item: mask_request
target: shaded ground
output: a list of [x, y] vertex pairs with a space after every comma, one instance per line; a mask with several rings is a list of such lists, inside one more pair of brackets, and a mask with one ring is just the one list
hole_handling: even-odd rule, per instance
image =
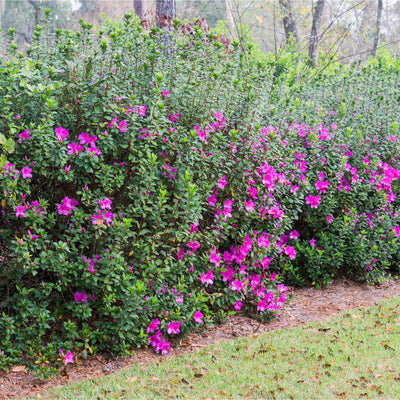
[[[346, 280], [342, 280], [322, 289], [316, 289], [312, 288], [295, 290], [296, 297], [292, 303], [286, 306], [281, 316], [272, 322], [262, 323], [239, 314], [228, 318], [227, 322], [219, 326], [211, 328], [201, 334], [193, 334], [182, 340], [179, 347], [172, 350], [167, 357], [197, 350], [212, 343], [248, 335], [255, 334], [281, 328], [296, 326], [306, 322], [328, 318], [348, 309], [367, 307], [375, 305], [380, 301], [388, 297], [400, 295], [400, 280], [389, 281], [379, 286], [370, 286]], [[93, 359], [82, 361], [78, 360], [74, 365], [68, 365], [61, 375], [49, 382], [42, 382], [26, 371], [23, 366], [14, 367], [12, 371], [7, 373], [0, 371], [0, 399], [14, 399], [34, 395], [39, 396], [49, 388], [67, 383], [93, 378], [109, 374], [119, 369], [136, 363], [145, 364], [150, 362], [159, 361], [165, 358], [156, 354], [150, 349], [139, 349], [134, 356], [127, 358], [116, 357], [112, 358], [106, 355], [98, 355]]]

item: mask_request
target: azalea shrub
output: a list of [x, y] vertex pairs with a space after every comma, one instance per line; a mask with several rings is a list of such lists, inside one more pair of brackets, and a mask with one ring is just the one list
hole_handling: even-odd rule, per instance
[[[104, 27], [95, 32], [92, 26], [82, 21], [79, 32], [58, 31], [52, 36], [37, 28], [32, 46], [25, 55], [16, 53], [14, 45], [0, 68], [2, 109], [1, 129], [16, 142], [15, 150], [3, 164], [0, 176], [1, 196], [0, 233], [7, 260], [0, 270], [0, 367], [5, 368], [17, 362], [23, 363], [43, 376], [52, 372], [53, 364], [73, 362], [76, 356], [84, 358], [99, 351], [123, 353], [135, 346], [149, 345], [162, 354], [167, 354], [177, 335], [199, 330], [233, 311], [243, 309], [262, 319], [269, 319], [279, 313], [289, 294], [270, 265], [270, 243], [287, 227], [281, 221], [278, 206], [268, 197], [266, 188], [258, 190], [251, 179], [260, 180], [254, 168], [268, 168], [264, 155], [257, 161], [252, 154], [258, 131], [251, 124], [264, 110], [264, 101], [271, 76], [262, 63], [246, 55], [238, 43], [202, 30], [196, 25], [184, 25], [175, 20], [173, 58], [164, 54], [158, 28], [144, 34], [137, 19], [127, 14], [122, 22], [106, 22]], [[255, 212], [245, 221], [251, 209]]]
[[[0, 270], [0, 367], [5, 369], [19, 361], [46, 377], [58, 363], [70, 363], [100, 351], [125, 354], [134, 346], [151, 346], [157, 352], [165, 355], [183, 334], [202, 329], [239, 309], [265, 322], [279, 314], [291, 295], [285, 284], [327, 283], [341, 273], [376, 282], [390, 268], [396, 268], [399, 257], [397, 247], [400, 234], [397, 205], [399, 171], [396, 130], [383, 125], [375, 131], [355, 129], [360, 114], [351, 115], [334, 95], [316, 95], [321, 83], [316, 79], [314, 97], [305, 88], [276, 80], [273, 65], [248, 43], [231, 42], [224, 36], [175, 20], [170, 42], [173, 51], [164, 52], [158, 28], [145, 33], [134, 16], [128, 15], [120, 22], [107, 21], [98, 31], [82, 20], [79, 32], [57, 31], [53, 35], [36, 27], [33, 44], [26, 54], [18, 54], [12, 42], [0, 69], [1, 129], [16, 147], [2, 162], [0, 176], [1, 197], [0, 235], [6, 261]], [[368, 110], [372, 115], [387, 102]]]

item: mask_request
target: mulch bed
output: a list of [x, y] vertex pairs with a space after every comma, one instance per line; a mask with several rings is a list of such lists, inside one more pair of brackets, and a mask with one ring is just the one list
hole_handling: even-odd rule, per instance
[[230, 339], [299, 325], [314, 320], [321, 320], [335, 315], [345, 310], [367, 307], [375, 305], [383, 299], [400, 294], [400, 280], [390, 280], [379, 286], [372, 286], [343, 279], [321, 289], [310, 288], [296, 289], [294, 302], [286, 306], [280, 317], [271, 322], [261, 323], [253, 319], [240, 314], [228, 317], [227, 321], [200, 334], [193, 334], [182, 340], [179, 347], [172, 350], [168, 356], [161, 356], [156, 354], [150, 349], [138, 349], [135, 355], [128, 358], [114, 357], [104, 354], [99, 354], [95, 358], [84, 360], [79, 360], [73, 365], [69, 364], [60, 375], [48, 382], [43, 382], [36, 378], [22, 366], [17, 366], [7, 373], [0, 371], [0, 399], [12, 399], [35, 395], [39, 398], [41, 394], [51, 387], [59, 386], [64, 384], [103, 376], [137, 363], [146, 364], [193, 351], [197, 351], [201, 348], [210, 344]]

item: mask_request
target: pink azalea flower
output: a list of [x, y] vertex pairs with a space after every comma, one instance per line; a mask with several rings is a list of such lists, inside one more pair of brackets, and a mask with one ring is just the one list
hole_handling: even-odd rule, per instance
[[332, 215], [328, 215], [326, 218], [326, 221], [330, 224], [331, 224], [334, 218]]
[[270, 244], [268, 237], [266, 235], [262, 235], [257, 239], [258, 245], [258, 246], [262, 248], [267, 249], [269, 248]]
[[165, 341], [160, 340], [156, 346], [155, 350], [156, 352], [161, 351], [161, 354], [164, 355], [168, 354], [168, 353], [171, 348], [170, 344], [167, 340]]
[[176, 113], [177, 114], [172, 114], [168, 116], [169, 120], [174, 123], [178, 121], [179, 120], [181, 116], [180, 114]]
[[247, 211], [253, 211], [255, 209], [256, 205], [250, 198], [248, 201], [245, 201], [245, 207]]
[[207, 273], [203, 273], [199, 278], [202, 283], [205, 284], [213, 284], [214, 275], [211, 269], [211, 267]]
[[21, 169], [22, 177], [24, 179], [28, 178], [32, 178], [32, 169], [28, 166], [25, 167]]
[[103, 209], [110, 209], [111, 211], [111, 207], [112, 201], [107, 197], [106, 197], [102, 200], [98, 199], [98, 202], [102, 210]]
[[203, 322], [203, 320], [202, 320], [204, 315], [200, 312], [202, 311], [196, 311], [194, 314], [193, 319], [194, 317], [195, 322], [199, 323], [199, 324]]
[[218, 267], [222, 261], [219, 253], [217, 253], [217, 249], [215, 248], [214, 248], [211, 254], [209, 259], [211, 263], [215, 264]]
[[77, 200], [73, 199], [68, 198], [70, 197], [65, 197], [62, 201], [62, 203], [58, 205], [57, 209], [59, 214], [68, 216], [72, 212], [75, 210], [75, 206], [79, 204]]
[[294, 248], [295, 247], [289, 246], [287, 245], [285, 248], [285, 254], [289, 256], [289, 258], [293, 260], [294, 259], [296, 258], [296, 252]]
[[298, 191], [299, 187], [296, 185], [291, 186], [291, 190], [290, 188], [291, 193], [296, 193]]
[[220, 179], [222, 180], [217, 181], [217, 184], [218, 188], [223, 189], [225, 188], [223, 187], [225, 187], [227, 183], [226, 178], [226, 176], [224, 176]]
[[157, 318], [153, 320], [147, 328], [146, 331], [146, 333], [152, 333], [157, 330], [159, 329], [160, 322], [161, 321]]
[[234, 204], [235, 200], [233, 200], [227, 199], [224, 203], [224, 209], [222, 213], [224, 217], [228, 218], [232, 217], [232, 213], [231, 215], [232, 209], [232, 205]]
[[329, 186], [329, 182], [326, 180], [324, 181], [317, 181], [315, 184], [316, 189], [320, 191], [320, 193], [326, 193], [327, 190]]
[[76, 292], [74, 295], [75, 302], [77, 302], [81, 301], [87, 303], [88, 296], [85, 292], [81, 293], [82, 292]]
[[234, 303], [234, 308], [238, 311], [240, 311], [242, 307], [242, 302], [240, 301], [236, 301], [235, 305]]
[[272, 258], [266, 257], [261, 261], [262, 269], [264, 270], [268, 268], [269, 266], [270, 261], [272, 261]]
[[68, 150], [67, 153], [68, 155], [75, 154], [77, 155], [79, 152], [84, 150], [84, 147], [74, 142], [73, 142], [67, 146]]
[[90, 147], [86, 148], [86, 149], [87, 152], [92, 153], [90, 154], [94, 157], [98, 157], [97, 156], [102, 154], [102, 151], [97, 148], [93, 145], [91, 146], [93, 147], [88, 148]]
[[128, 126], [125, 120], [123, 120], [120, 122], [119, 129], [122, 132], [127, 132], [127, 131], [126, 127]]
[[99, 140], [98, 139], [95, 135], [89, 136], [88, 133], [84, 132], [82, 132], [79, 136], [81, 146], [82, 145], [86, 145], [95, 146], [95, 142]]
[[26, 216], [25, 212], [27, 209], [25, 206], [21, 205], [20, 206], [16, 206], [15, 210], [16, 212], [16, 217], [18, 217], [25, 218]]
[[179, 262], [179, 260], [182, 260], [185, 253], [185, 251], [182, 247], [182, 249], [179, 249], [179, 252], [178, 250], [176, 258]]
[[25, 131], [19, 134], [19, 143], [22, 143], [23, 140], [26, 140], [31, 138], [30, 134], [32, 133], [27, 129], [25, 129]]
[[180, 333], [180, 329], [181, 321], [176, 322], [174, 321], [167, 325], [167, 333], [170, 334], [178, 334]]
[[167, 91], [162, 91], [161, 93], [164, 98], [167, 98], [170, 92], [169, 90], [165, 90]]
[[208, 204], [211, 206], [215, 206], [217, 202], [217, 197], [216, 199], [215, 194], [212, 194], [208, 199]]
[[155, 334], [155, 335], [149, 337], [149, 345], [154, 346], [152, 347], [157, 347], [157, 346], [161, 341], [162, 333], [161, 331], [157, 331]]
[[[275, 271], [271, 274], [270, 279], [271, 283], [272, 282], [276, 280], [277, 273]], [[272, 298], [273, 300], [273, 296], [271, 292]]]
[[393, 233], [394, 231], [395, 236], [399, 237], [400, 235], [400, 230], [399, 226], [394, 226], [392, 229]]
[[315, 196], [310, 195], [306, 197], [306, 204], [310, 204], [311, 208], [318, 208], [318, 207], [320, 203], [321, 197], [319, 195]]
[[292, 239], [296, 240], [299, 236], [299, 232], [298, 234], [297, 230], [293, 230], [289, 235], [289, 238]]
[[69, 134], [68, 129], [66, 129], [60, 126], [55, 129], [55, 133], [57, 138], [60, 143], [64, 141], [68, 136]]
[[200, 247], [200, 243], [195, 241], [191, 241], [187, 243], [187, 246], [192, 249], [193, 253]]
[[69, 350], [64, 356], [64, 353], [62, 349], [59, 349], [59, 351], [61, 355], [64, 359], [63, 361], [66, 366], [68, 363], [72, 363], [74, 362], [73, 359], [74, 355]]
[[182, 296], [177, 296], [175, 299], [177, 304], [179, 304], [183, 303], [184, 299], [184, 297]]
[[314, 238], [310, 240], [310, 246], [313, 247], [315, 246], [316, 241]]
[[134, 106], [132, 110], [133, 112], [138, 114], [142, 116], [145, 116], [146, 111], [147, 107], [146, 105], [141, 105], [137, 106]]

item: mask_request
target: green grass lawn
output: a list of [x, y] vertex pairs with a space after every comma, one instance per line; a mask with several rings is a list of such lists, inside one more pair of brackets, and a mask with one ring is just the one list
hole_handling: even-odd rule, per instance
[[232, 398], [310, 399], [365, 398], [400, 398], [400, 296], [383, 301], [378, 307], [347, 312], [327, 321], [310, 323], [297, 328], [285, 329], [217, 344], [183, 356], [173, 357], [142, 367], [138, 365], [103, 378], [50, 390], [43, 398], [72, 399], [92, 399], [181, 398], [198, 399], [215, 398], [219, 399]]

